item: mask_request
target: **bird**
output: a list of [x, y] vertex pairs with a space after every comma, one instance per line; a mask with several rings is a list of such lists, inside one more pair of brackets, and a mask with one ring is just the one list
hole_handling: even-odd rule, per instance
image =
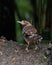
[[[37, 30], [29, 21], [24, 20], [20, 21], [16, 21], [22, 25], [22, 31], [23, 37], [27, 44], [27, 46], [25, 50], [28, 52], [29, 52], [29, 48], [30, 42], [37, 42], [37, 44], [40, 43], [43, 38], [40, 34], [38, 34]], [[37, 49], [38, 48], [36, 44], [36, 48], [34, 49]]]

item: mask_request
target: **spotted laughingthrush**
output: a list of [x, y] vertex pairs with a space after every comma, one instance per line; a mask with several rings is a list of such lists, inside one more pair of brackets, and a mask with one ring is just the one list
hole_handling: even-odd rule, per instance
[[[23, 26], [22, 31], [23, 36], [25, 41], [26, 41], [27, 45], [26, 49], [28, 53], [29, 50], [28, 50], [30, 42], [34, 42], [37, 41], [35, 42], [40, 43], [42, 40], [43, 39], [41, 35], [39, 35], [36, 28], [29, 22], [25, 20], [21, 20], [23, 21], [16, 21], [19, 23]], [[37, 50], [37, 47], [36, 48]]]

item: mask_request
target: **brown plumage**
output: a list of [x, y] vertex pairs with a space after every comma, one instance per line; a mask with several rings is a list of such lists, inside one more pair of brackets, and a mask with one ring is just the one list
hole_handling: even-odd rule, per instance
[[26, 48], [27, 52], [28, 51], [29, 43], [31, 42], [35, 42], [36, 41], [38, 42], [36, 43], [41, 42], [42, 38], [38, 33], [36, 28], [32, 26], [32, 24], [27, 21], [21, 20], [23, 21], [16, 21], [19, 23], [23, 26], [22, 32], [24, 39], [27, 43], [28, 44]]

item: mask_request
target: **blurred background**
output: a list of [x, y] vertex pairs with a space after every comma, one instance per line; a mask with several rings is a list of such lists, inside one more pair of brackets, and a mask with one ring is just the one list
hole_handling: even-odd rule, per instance
[[15, 40], [20, 42], [24, 42], [24, 41], [22, 33], [22, 28], [20, 24], [18, 23], [17, 22], [17, 21], [26, 20], [30, 22], [32, 25], [33, 23], [33, 25], [43, 37], [43, 39], [49, 41], [47, 40], [52, 41], [52, 0], [4, 0], [6, 1], [0, 0], [0, 36], [2, 36], [2, 35], [6, 37], [8, 39], [10, 39]]
[[[30, 21], [30, 23], [32, 23], [34, 27], [36, 27], [38, 31], [43, 37], [45, 40], [52, 40], [52, 17], [51, 19], [52, 15], [52, 6], [51, 8], [52, 4], [51, 5], [52, 1], [52, 0], [48, 1], [50, 0], [15, 0], [15, 2], [17, 10], [15, 14], [16, 14], [15, 17], [16, 15], [16, 20], [24, 20], [22, 19]], [[16, 26], [16, 30], [17, 38], [15, 39], [19, 39], [20, 38], [22, 40], [21, 36], [22, 38], [21, 34], [22, 36], [21, 31], [21, 29], [20, 31], [21, 27], [17, 22]], [[19, 36], [20, 36], [20, 37], [19, 38]]]

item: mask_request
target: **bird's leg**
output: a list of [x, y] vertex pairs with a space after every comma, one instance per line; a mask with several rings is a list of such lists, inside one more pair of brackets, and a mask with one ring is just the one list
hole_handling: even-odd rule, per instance
[[27, 46], [25, 50], [28, 52], [29, 52], [29, 48], [28, 50], [29, 47], [29, 43], [31, 43], [25, 38], [24, 38], [27, 44]]
[[38, 48], [38, 40], [37, 43], [35, 45], [35, 50], [38, 50], [39, 46]]
[[41, 49], [41, 44], [40, 46], [41, 41], [37, 40], [37, 42], [35, 46], [35, 50], [37, 50]]
[[39, 49], [41, 48], [41, 40], [39, 41], [38, 39], [37, 41], [37, 45]]
[[29, 48], [28, 50], [29, 46], [29, 41], [28, 44], [25, 50], [28, 52], [29, 52]]

